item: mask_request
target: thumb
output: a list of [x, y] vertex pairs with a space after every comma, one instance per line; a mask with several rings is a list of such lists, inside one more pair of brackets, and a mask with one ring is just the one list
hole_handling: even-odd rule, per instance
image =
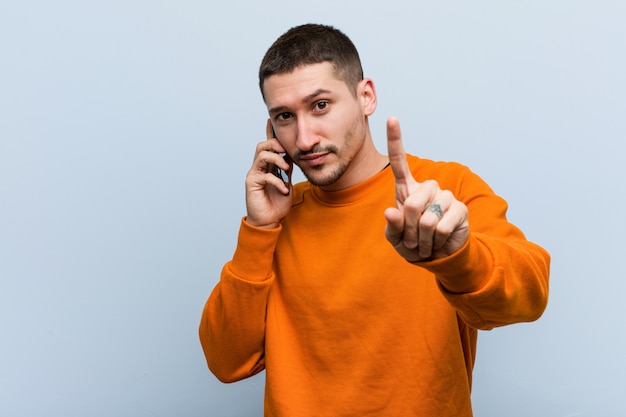
[[399, 209], [395, 208], [387, 208], [384, 213], [384, 215], [387, 221], [387, 224], [385, 228], [385, 236], [388, 241], [395, 247], [403, 240], [404, 224], [403, 214]]

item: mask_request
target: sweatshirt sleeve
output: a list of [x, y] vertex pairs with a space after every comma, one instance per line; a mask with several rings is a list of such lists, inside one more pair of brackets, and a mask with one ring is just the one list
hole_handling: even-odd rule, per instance
[[208, 366], [213, 374], [222, 382], [232, 382], [249, 377], [263, 370], [264, 363], [265, 321], [268, 296], [274, 279], [272, 269], [273, 255], [280, 228], [269, 230], [256, 228], [242, 220], [239, 233], [237, 246], [232, 260], [223, 267], [219, 281], [206, 302], [201, 318], [199, 329], [199, 336]]
[[455, 196], [467, 205], [469, 213], [470, 236], [464, 247], [449, 257], [420, 264], [436, 276], [438, 284], [443, 294], [467, 324], [478, 329], [487, 329], [519, 322], [534, 321], [542, 315], [547, 305], [548, 297], [550, 256], [543, 248], [527, 240], [521, 231], [507, 220], [506, 215], [508, 206], [505, 200], [495, 194], [485, 182], [467, 168], [463, 168]]

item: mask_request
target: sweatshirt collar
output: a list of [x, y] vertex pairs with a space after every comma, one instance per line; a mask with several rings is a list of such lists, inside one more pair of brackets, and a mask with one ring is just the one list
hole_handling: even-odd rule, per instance
[[371, 177], [359, 183], [345, 189], [336, 191], [325, 191], [317, 186], [311, 186], [312, 192], [316, 199], [328, 205], [342, 205], [351, 204], [365, 199], [369, 197], [374, 197], [383, 194], [395, 195], [395, 188], [393, 173], [391, 168], [388, 164], [384, 169]]

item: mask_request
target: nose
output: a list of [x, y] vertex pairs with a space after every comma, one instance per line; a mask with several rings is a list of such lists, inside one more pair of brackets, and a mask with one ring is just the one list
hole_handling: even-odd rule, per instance
[[310, 121], [303, 118], [299, 118], [297, 125], [297, 133], [296, 144], [299, 149], [304, 152], [309, 151], [317, 144], [319, 143], [319, 138], [314, 127], [316, 125]]

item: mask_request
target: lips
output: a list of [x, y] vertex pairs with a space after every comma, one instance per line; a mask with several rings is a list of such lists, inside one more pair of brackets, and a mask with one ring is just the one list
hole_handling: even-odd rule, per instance
[[311, 154], [303, 155], [300, 159], [302, 162], [310, 166], [317, 166], [322, 164], [325, 162], [326, 158], [329, 154], [330, 153], [314, 153], [316, 154]]

